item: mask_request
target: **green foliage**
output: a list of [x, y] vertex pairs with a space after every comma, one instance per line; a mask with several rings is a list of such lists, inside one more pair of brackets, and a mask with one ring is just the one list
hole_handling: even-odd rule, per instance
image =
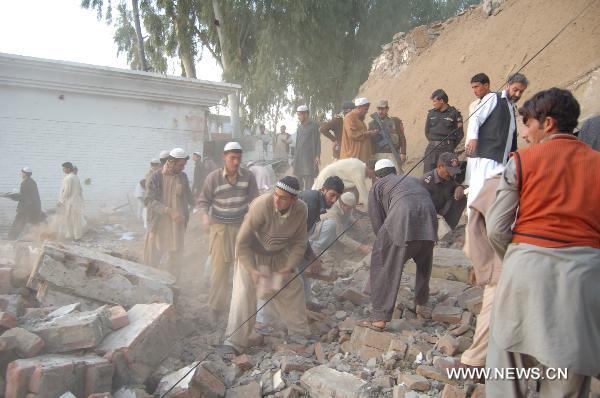
[[[396, 32], [407, 31], [416, 26], [449, 17], [478, 2], [477, 0], [218, 0], [224, 20], [220, 21], [224, 40], [222, 49], [216, 29], [212, 0], [140, 0], [140, 16], [145, 33], [144, 42], [148, 67], [153, 71], [166, 73], [167, 57], [176, 57], [196, 60], [207, 51], [221, 63], [223, 57], [227, 60], [227, 68], [223, 74], [224, 81], [242, 84], [241, 113], [246, 124], [262, 121], [276, 122], [281, 116], [281, 108], [306, 102], [313, 112], [338, 109], [342, 101], [352, 99], [368, 75], [373, 59], [381, 53], [381, 45], [389, 42]], [[116, 7], [118, 12], [115, 39], [120, 52], [125, 52], [130, 65], [135, 69], [139, 64], [135, 31], [128, 2], [121, 0]], [[111, 5], [100, 0], [82, 0], [81, 7], [97, 10], [99, 19], [109, 20]]]

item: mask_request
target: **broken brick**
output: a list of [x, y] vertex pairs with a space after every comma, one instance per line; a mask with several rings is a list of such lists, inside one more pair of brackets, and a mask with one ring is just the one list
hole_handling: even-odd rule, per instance
[[15, 342], [15, 350], [17, 355], [22, 358], [29, 358], [34, 356], [41, 352], [41, 351], [44, 346], [44, 340], [35, 334], [30, 332], [23, 328], [15, 327], [5, 332], [0, 338], [0, 340], [9, 337], [14, 338]]
[[4, 311], [0, 311], [0, 327], [7, 329], [10, 329], [16, 327], [17, 323], [17, 321], [14, 315], [8, 312]]
[[434, 309], [432, 313], [432, 319], [438, 322], [455, 323], [459, 323], [461, 320], [463, 310], [460, 308], [452, 306], [438, 305]]
[[243, 371], [245, 371], [253, 368], [255, 366], [254, 365], [251, 359], [248, 355], [244, 354], [242, 354], [232, 359], [231, 362], [241, 369]]
[[409, 374], [402, 374], [400, 378], [403, 384], [404, 384], [410, 389], [418, 391], [428, 391], [430, 388], [430, 382], [424, 377], [419, 375]]
[[195, 388], [196, 386], [202, 397], [211, 398], [221, 398], [225, 396], [225, 387], [224, 380], [221, 376], [210, 371], [205, 361], [197, 368], [192, 378], [192, 382]]
[[117, 330], [123, 328], [129, 324], [129, 318], [125, 309], [121, 306], [113, 306], [109, 308], [109, 317], [112, 330]]
[[442, 392], [441, 398], [466, 398], [466, 394], [463, 390], [456, 386], [450, 384], [446, 384]]
[[459, 341], [455, 338], [450, 335], [446, 334], [438, 341], [437, 346], [439, 351], [444, 354], [448, 356], [454, 356], [459, 350]]
[[458, 381], [454, 380], [450, 380], [447, 376], [445, 372], [440, 371], [432, 366], [425, 365], [421, 365], [417, 367], [416, 372], [419, 375], [425, 377], [445, 383], [448, 383], [456, 385]]

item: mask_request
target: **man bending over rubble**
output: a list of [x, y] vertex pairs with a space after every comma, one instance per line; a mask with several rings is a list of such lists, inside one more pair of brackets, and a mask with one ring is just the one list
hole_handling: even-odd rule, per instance
[[372, 305], [372, 319], [360, 321], [359, 325], [379, 331], [384, 330], [386, 323], [391, 320], [397, 297], [404, 265], [411, 257], [416, 264], [415, 298], [417, 315], [427, 318], [431, 316], [431, 309], [425, 306], [429, 297], [429, 283], [432, 267], [434, 242], [437, 238], [437, 220], [436, 211], [429, 194], [416, 178], [409, 176], [398, 176], [393, 162], [383, 158], [376, 163], [375, 168], [377, 179], [370, 192], [369, 205], [369, 214], [376, 239], [373, 246], [369, 279]]
[[[236, 243], [236, 259], [234, 268], [233, 291], [224, 346], [219, 347], [229, 356], [242, 353], [247, 347], [250, 334], [254, 330], [257, 296], [268, 299], [287, 281], [303, 259], [307, 243], [307, 207], [303, 202], [298, 200], [299, 183], [295, 177], [287, 176], [277, 182], [274, 192], [265, 194], [253, 201], [240, 228]], [[272, 300], [272, 304], [282, 320], [286, 324], [289, 336], [308, 336], [310, 332], [307, 317], [303, 283], [301, 278], [296, 278]]]

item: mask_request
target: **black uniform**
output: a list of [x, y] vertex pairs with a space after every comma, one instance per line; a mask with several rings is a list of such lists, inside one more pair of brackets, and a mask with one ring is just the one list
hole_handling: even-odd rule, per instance
[[[424, 174], [434, 169], [437, 165], [437, 161], [441, 153], [448, 152], [453, 152], [464, 136], [462, 115], [454, 106], [449, 106], [445, 111], [439, 111], [434, 108], [428, 112], [425, 128], [425, 134], [429, 142], [424, 154], [427, 155], [440, 141], [444, 142], [434, 150], [429, 155], [425, 157], [424, 164]], [[456, 130], [450, 138], [444, 139], [449, 134]]]
[[466, 206], [467, 200], [466, 195], [458, 201], [454, 199], [454, 190], [460, 185], [453, 179], [445, 180], [438, 176], [437, 170], [432, 170], [424, 175], [422, 179], [423, 186], [426, 188], [430, 195], [438, 214], [443, 216], [450, 228], [454, 229], [458, 223], [463, 212]]

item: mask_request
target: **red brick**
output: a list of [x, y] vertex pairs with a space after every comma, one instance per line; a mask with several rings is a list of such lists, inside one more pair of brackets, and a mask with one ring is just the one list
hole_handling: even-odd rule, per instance
[[457, 307], [451, 306], [437, 305], [434, 309], [432, 313], [432, 318], [434, 321], [450, 323], [460, 323], [462, 315], [462, 309]]
[[325, 363], [326, 359], [325, 358], [325, 353], [324, 348], [321, 342], [317, 342], [314, 346], [316, 359], [321, 363]]
[[425, 377], [418, 375], [408, 374], [404, 374], [400, 376], [402, 383], [406, 385], [410, 389], [418, 391], [428, 391], [430, 388], [430, 383]]
[[437, 346], [439, 351], [448, 356], [454, 356], [459, 350], [459, 341], [455, 338], [447, 334], [442, 337], [438, 342]]
[[41, 351], [44, 346], [44, 341], [38, 336], [24, 329], [16, 327], [5, 332], [0, 338], [8, 337], [9, 336], [14, 338], [16, 342], [15, 350], [18, 356], [22, 358], [29, 358], [34, 356], [41, 352]]
[[248, 355], [244, 354], [233, 358], [231, 362], [241, 369], [243, 371], [245, 371], [253, 368], [255, 366], [254, 365], [251, 359]]
[[447, 377], [446, 372], [440, 371], [432, 366], [424, 365], [419, 365], [415, 372], [419, 375], [445, 383], [458, 384], [457, 380], [451, 380]]
[[16, 327], [17, 323], [17, 321], [14, 315], [8, 312], [4, 311], [0, 311], [0, 327], [7, 329], [10, 329]]
[[212, 374], [202, 363], [196, 370], [192, 379], [193, 385], [201, 392], [202, 396], [211, 397], [225, 397], [225, 387], [224, 383], [222, 379], [216, 375]]

